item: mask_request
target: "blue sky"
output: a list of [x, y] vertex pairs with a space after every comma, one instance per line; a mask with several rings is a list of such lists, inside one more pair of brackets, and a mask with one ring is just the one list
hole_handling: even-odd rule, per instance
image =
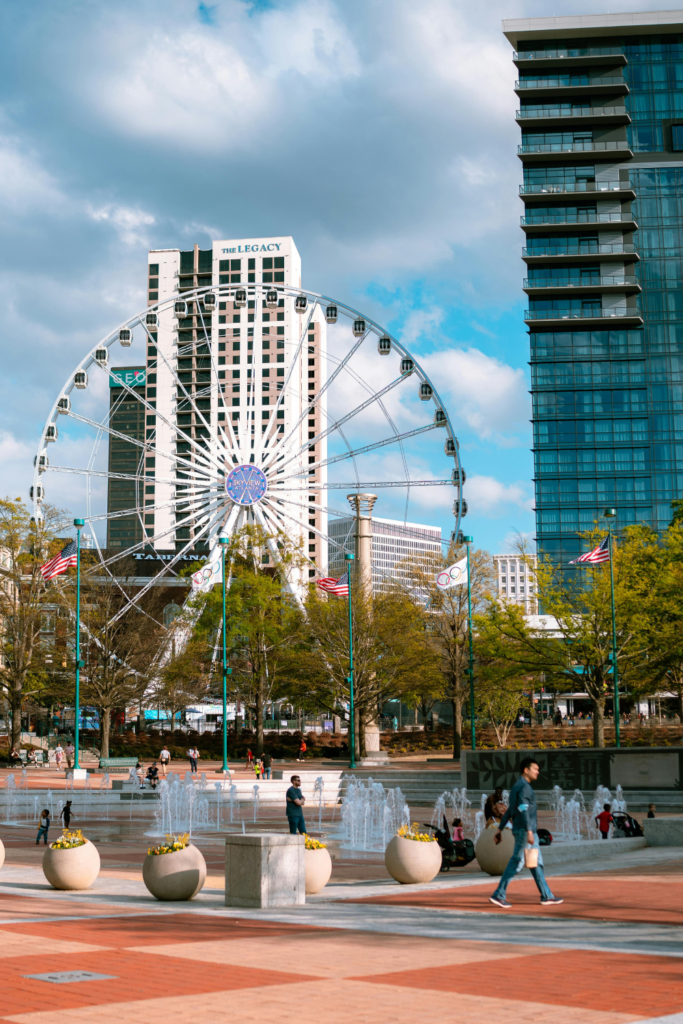
[[[466, 528], [483, 547], [505, 551], [514, 530], [533, 533], [528, 377], [519, 219], [515, 73], [501, 18], [609, 11], [609, 4], [529, 1], [474, 4], [460, 0], [217, 0], [212, 4], [171, 0], [37, 1], [31, 4], [5, 4], [0, 11], [0, 218], [4, 243], [0, 248], [0, 352], [3, 386], [0, 408], [0, 493], [27, 497], [40, 430], [64, 379], [103, 333], [144, 305], [146, 253], [149, 248], [205, 246], [213, 238], [292, 234], [302, 255], [305, 285], [349, 302], [397, 333], [428, 366], [455, 423], [468, 476]], [[619, 10], [661, 9], [661, 5], [622, 0]], [[438, 521], [447, 532], [451, 524], [445, 513]]]

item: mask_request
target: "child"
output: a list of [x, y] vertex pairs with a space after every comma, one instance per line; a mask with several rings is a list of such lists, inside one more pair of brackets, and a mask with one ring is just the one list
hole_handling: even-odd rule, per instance
[[603, 811], [595, 817], [602, 839], [609, 839], [609, 827], [613, 822], [613, 818], [610, 812], [611, 808], [611, 804], [605, 803]]
[[647, 819], [654, 818], [655, 818], [655, 815], [656, 805], [653, 804], [649, 804], [648, 807]]
[[453, 842], [458, 842], [463, 840], [464, 838], [462, 822], [460, 818], [454, 818], [452, 823], [453, 829]]
[[254, 764], [254, 768], [256, 780], [258, 782], [260, 778], [261, 770], [262, 766], [261, 761], [257, 758]]
[[43, 836], [44, 844], [48, 846], [48, 831], [51, 823], [49, 810], [45, 808], [42, 812], [39, 824], [39, 829], [36, 841], [36, 845], [39, 845], [41, 835]]

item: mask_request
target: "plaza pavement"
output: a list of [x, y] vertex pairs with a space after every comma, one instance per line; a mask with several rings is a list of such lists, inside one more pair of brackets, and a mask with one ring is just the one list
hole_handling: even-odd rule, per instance
[[[548, 870], [553, 889], [567, 901], [560, 907], [540, 908], [529, 877], [511, 883], [512, 912], [499, 911], [486, 901], [495, 883], [477, 870], [438, 879], [426, 886], [402, 887], [383, 877], [336, 880], [303, 907], [266, 912], [226, 909], [219, 875], [213, 869], [205, 890], [190, 904], [161, 904], [151, 898], [140, 881], [138, 844], [136, 872], [106, 871], [87, 893], [59, 893], [47, 886], [27, 836], [8, 838], [8, 861], [0, 872], [0, 1020], [25, 1024], [100, 1023], [104, 1016], [121, 1024], [185, 1024], [189, 1021], [294, 1024], [311, 1017], [329, 1024], [412, 1024], [417, 1016], [436, 1024], [487, 1024], [491, 1021], [578, 1024], [609, 1024], [666, 1018], [673, 1024], [683, 1023], [683, 850], [647, 849], [615, 855], [607, 870], [604, 861]], [[57, 984], [28, 976], [71, 971], [93, 972], [106, 978]]]

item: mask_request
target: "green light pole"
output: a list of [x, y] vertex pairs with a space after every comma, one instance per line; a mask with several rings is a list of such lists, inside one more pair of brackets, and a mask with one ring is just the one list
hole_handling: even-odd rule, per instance
[[617, 656], [617, 641], [614, 584], [614, 550], [612, 528], [612, 519], [616, 518], [616, 508], [606, 508], [603, 515], [608, 520], [610, 576], [611, 590], [612, 638], [612, 655], [611, 659], [613, 675], [613, 697], [615, 728], [615, 747], [620, 748], [620, 717]]
[[226, 608], [226, 549], [229, 543], [229, 537], [222, 534], [219, 538], [222, 554], [222, 637], [223, 657], [222, 661], [223, 675], [223, 688], [222, 692], [223, 702], [223, 766], [217, 770], [221, 774], [229, 771], [227, 757], [227, 677], [232, 674], [232, 669], [227, 667], [227, 631]]
[[354, 689], [353, 644], [352, 627], [353, 623], [352, 612], [352, 596], [351, 563], [355, 557], [353, 553], [346, 553], [345, 560], [349, 563], [347, 568], [348, 576], [348, 607], [349, 629], [349, 673], [347, 680], [349, 687], [349, 723], [350, 769], [354, 769], [356, 765], [355, 760], [355, 724]]
[[468, 671], [470, 686], [470, 716], [471, 738], [471, 750], [476, 750], [476, 734], [475, 717], [474, 694], [473, 646], [472, 623], [471, 598], [470, 557], [470, 546], [473, 541], [473, 536], [463, 536], [463, 542], [466, 546], [467, 554], [467, 584], [468, 606], [468, 633], [469, 655], [469, 666]]
[[75, 729], [74, 770], [80, 769], [79, 758], [80, 745], [79, 740], [80, 700], [80, 671], [85, 664], [80, 658], [80, 581], [81, 549], [80, 544], [81, 530], [85, 523], [84, 519], [74, 519], [74, 525], [77, 530], [77, 578], [76, 601], [76, 639], [75, 662]]

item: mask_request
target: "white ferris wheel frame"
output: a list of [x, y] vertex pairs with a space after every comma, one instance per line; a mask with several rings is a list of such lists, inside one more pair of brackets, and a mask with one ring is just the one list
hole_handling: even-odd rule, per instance
[[[292, 523], [315, 533], [323, 542], [343, 550], [343, 545], [304, 522], [303, 512], [297, 519], [296, 510], [312, 507], [335, 518], [348, 518], [349, 514], [328, 507], [328, 502], [298, 502], [287, 494], [341, 490], [363, 492], [389, 488], [406, 488], [406, 523], [411, 487], [450, 486], [458, 490], [454, 506], [454, 534], [458, 536], [467, 506], [463, 499], [464, 472], [461, 465], [459, 447], [448, 412], [429, 376], [405, 345], [376, 322], [347, 304], [326, 295], [291, 286], [249, 283], [244, 285], [201, 286], [151, 304], [107, 333], [70, 373], [45, 422], [35, 463], [32, 492], [34, 518], [40, 519], [44, 493], [41, 481], [47, 472], [87, 475], [87, 512], [83, 519], [89, 524], [100, 565], [116, 584], [110, 565], [136, 551], [160, 549], [165, 535], [176, 532], [177, 524], [159, 534], [146, 535], [144, 516], [162, 506], [144, 504], [144, 482], [178, 484], [178, 478], [167, 479], [145, 475], [144, 456], [159, 454], [189, 474], [187, 490], [165, 505], [182, 506], [190, 513], [195, 532], [117, 614], [117, 618], [134, 605], [205, 536], [209, 541], [209, 559], [218, 551], [218, 534], [235, 533], [252, 517], [268, 536]], [[242, 415], [235, 430], [223, 387], [218, 377], [217, 346], [210, 332], [219, 300], [233, 301], [237, 291], [246, 292], [248, 297], [262, 302], [268, 292], [278, 292], [278, 297], [304, 300], [298, 344], [292, 343], [284, 381], [275, 383], [277, 398], [265, 428], [254, 439], [254, 450], [249, 447], [251, 419]], [[209, 431], [209, 447], [179, 426], [167, 417], [115, 373], [115, 369], [95, 357], [98, 350], [111, 349], [119, 340], [120, 331], [142, 328], [145, 335], [145, 350], [148, 343], [156, 345], [157, 369], [163, 363], [170, 369], [178, 396]], [[175, 452], [156, 449], [156, 428], [153, 439], [137, 440], [110, 427], [111, 407], [100, 423], [71, 410], [70, 398], [78, 374], [87, 371], [96, 364], [118, 387], [171, 428], [176, 439], [189, 443], [195, 462]], [[280, 441], [272, 431], [289, 382], [306, 341], [309, 325], [317, 306], [325, 313], [330, 306], [354, 322], [355, 342], [341, 359], [325, 353], [330, 371], [311, 396], [301, 395], [301, 412]], [[195, 303], [205, 338], [175, 345], [175, 357], [200, 345], [206, 345], [211, 359], [211, 378], [207, 386], [187, 389], [151, 334], [146, 318], [151, 314], [159, 315], [170, 310], [173, 316], [176, 302]], [[316, 409], [336, 378], [346, 370], [370, 395], [345, 415], [318, 428], [314, 439], [286, 447], [311, 411]], [[448, 479], [411, 479], [403, 441], [439, 427], [446, 431], [445, 455], [454, 462]], [[50, 443], [58, 439], [58, 423], [62, 415], [95, 429], [96, 436], [87, 467], [50, 466], [48, 455]], [[402, 367], [398, 377], [377, 391], [349, 365], [371, 334], [390, 341], [390, 351], [401, 357]], [[381, 399], [409, 378], [419, 381], [421, 398], [434, 404], [434, 417], [431, 423], [401, 433]], [[238, 460], [234, 456], [249, 452], [241, 464], [254, 463], [268, 476], [268, 489], [263, 499], [245, 508], [232, 502], [225, 490], [226, 475]], [[91, 513], [91, 481], [98, 478], [134, 480], [137, 495], [142, 487], [142, 497], [132, 509]], [[136, 515], [142, 526], [143, 540], [105, 558], [95, 534], [93, 523]], [[393, 481], [360, 479], [355, 457], [392, 444], [398, 444], [406, 479]], [[94, 460], [104, 436], [116, 437], [141, 448], [137, 474], [128, 474], [94, 469]], [[353, 449], [342, 430], [344, 424], [376, 402], [393, 433], [379, 441]], [[309, 471], [335, 464], [350, 459], [356, 479], [347, 483], [309, 483]], [[303, 466], [303, 457], [312, 445], [336, 432], [349, 450]], [[215, 391], [226, 415], [224, 424], [216, 419], [214, 428], [196, 403], [198, 396], [212, 396]], [[252, 409], [257, 391], [256, 375], [247, 384], [247, 411], [249, 407], [249, 390], [253, 391]], [[277, 545], [271, 538], [267, 544], [275, 564], [279, 561]], [[211, 293], [215, 297], [213, 308], [204, 307], [204, 298]], [[363, 322], [363, 334], [356, 333], [355, 324]], [[66, 399], [66, 412], [58, 404]], [[283, 506], [293, 507], [285, 513]]]

